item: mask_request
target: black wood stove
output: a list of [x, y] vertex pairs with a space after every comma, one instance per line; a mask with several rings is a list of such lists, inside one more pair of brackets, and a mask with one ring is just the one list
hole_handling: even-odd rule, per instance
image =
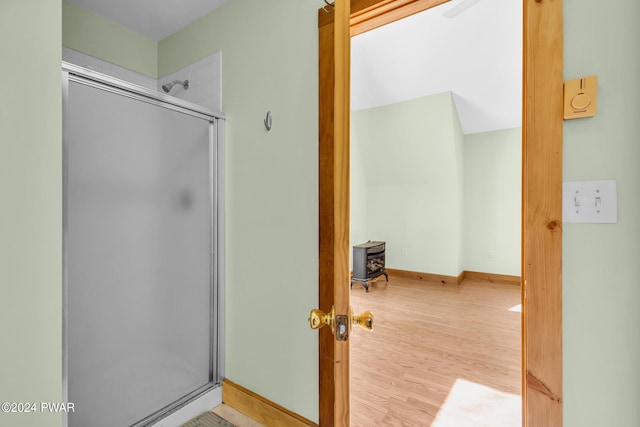
[[388, 275], [385, 269], [385, 242], [375, 241], [367, 241], [369, 242], [353, 246], [353, 276], [351, 280], [351, 286], [358, 281], [364, 288], [367, 293], [369, 290], [369, 281], [383, 275], [388, 283]]

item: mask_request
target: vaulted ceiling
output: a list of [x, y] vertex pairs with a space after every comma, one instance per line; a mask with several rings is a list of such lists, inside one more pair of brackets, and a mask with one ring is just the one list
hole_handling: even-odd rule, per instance
[[443, 16], [447, 11], [460, 4], [461, 0], [453, 1], [353, 38], [352, 43], [352, 109], [357, 110], [416, 98], [446, 91], [452, 92], [464, 134], [520, 127], [521, 123], [522, 37], [522, 2], [511, 0], [481, 0], [454, 18]]
[[[463, 132], [467, 134], [519, 127], [521, 122], [522, 36], [522, 2], [511, 0], [453, 0], [442, 5], [392, 24], [352, 38], [352, 108], [356, 110], [389, 104], [448, 91], [452, 92]], [[177, 31], [230, 0], [68, 0], [75, 4], [107, 18], [155, 40], [159, 40]], [[472, 5], [454, 18], [444, 16], [445, 12], [461, 4]], [[320, 8], [325, 2], [319, 0], [298, 0], [316, 2]]]

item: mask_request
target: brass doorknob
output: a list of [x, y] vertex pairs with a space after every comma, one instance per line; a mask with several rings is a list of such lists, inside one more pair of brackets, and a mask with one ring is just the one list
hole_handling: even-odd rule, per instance
[[323, 311], [316, 309], [311, 310], [310, 316], [308, 320], [312, 329], [319, 329], [326, 325], [330, 326], [333, 333], [334, 331], [335, 313], [333, 305], [329, 313], [324, 313]]
[[372, 331], [374, 322], [374, 314], [370, 311], [366, 311], [358, 315], [351, 313], [351, 326], [359, 326], [363, 329], [370, 331]]
[[335, 315], [335, 310], [333, 306], [329, 314], [317, 309], [311, 310], [308, 321], [312, 329], [319, 329], [328, 325], [338, 341], [347, 341], [349, 333], [356, 325], [366, 330], [373, 331], [374, 316], [372, 312], [367, 311], [358, 315], [354, 314], [351, 307], [349, 316], [345, 315]]

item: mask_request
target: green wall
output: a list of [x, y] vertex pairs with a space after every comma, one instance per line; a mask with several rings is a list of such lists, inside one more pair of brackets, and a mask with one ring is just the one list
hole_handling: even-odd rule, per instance
[[[0, 4], [0, 50], [4, 64], [0, 69], [0, 79], [3, 83], [0, 107], [0, 322], [2, 326], [2, 340], [0, 346], [0, 402], [61, 402], [61, 347], [61, 212], [62, 208], [61, 187], [61, 13], [59, 0], [2, 0]], [[60, 414], [31, 413], [27, 414], [7, 414], [0, 412], [0, 425], [18, 427], [60, 426]]]
[[[361, 243], [370, 239], [387, 241], [387, 265], [392, 268], [456, 276], [464, 270], [520, 276], [521, 196], [521, 132], [519, 128], [467, 135], [463, 135], [454, 105], [448, 92], [400, 103], [352, 112], [351, 129], [351, 243]], [[401, 252], [406, 247], [407, 255]]]
[[640, 427], [640, 140], [640, 108], [636, 101], [640, 96], [640, 54], [636, 46], [640, 38], [640, 3], [636, 0], [620, 0], [606, 7], [598, 0], [564, 0], [564, 79], [569, 79], [598, 74], [598, 112], [594, 118], [566, 121], [564, 127], [564, 181], [614, 179], [618, 182], [618, 224], [563, 224], [563, 280], [564, 418], [566, 427], [597, 427], [601, 426]]
[[158, 42], [133, 31], [108, 19], [102, 17], [75, 5], [66, 0], [62, 0], [62, 45], [67, 47], [140, 73], [156, 79], [158, 78]]
[[[317, 307], [318, 281], [318, 185], [317, 10], [323, 1], [280, 0], [276, 1], [233, 0], [182, 31], [160, 42], [159, 74], [165, 75], [218, 51], [222, 51], [222, 89], [223, 111], [227, 115], [226, 144], [226, 376], [231, 380], [311, 420], [318, 420], [318, 332], [310, 330], [307, 320], [310, 309]], [[267, 132], [262, 121], [269, 109], [273, 115], [273, 129]]]
[[463, 265], [465, 270], [520, 276], [521, 272], [521, 171], [522, 133], [521, 128], [465, 135], [464, 148], [465, 165], [464, 214], [464, 250]]
[[[373, 240], [387, 241], [387, 265], [391, 268], [456, 276], [462, 271], [463, 207], [463, 137], [451, 95], [447, 92], [400, 103], [351, 112], [351, 142], [354, 152], [352, 156], [352, 196], [353, 206], [351, 214], [352, 239], [355, 244]], [[407, 255], [401, 252], [406, 247]]]

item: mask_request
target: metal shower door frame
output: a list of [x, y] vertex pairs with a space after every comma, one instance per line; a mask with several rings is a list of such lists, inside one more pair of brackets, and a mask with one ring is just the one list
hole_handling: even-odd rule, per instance
[[[209, 167], [211, 228], [210, 243], [211, 254], [210, 273], [211, 280], [210, 341], [210, 379], [209, 383], [132, 425], [131, 427], [149, 426], [195, 401], [215, 389], [221, 390], [221, 384], [224, 377], [224, 240], [224, 174], [225, 116], [221, 113], [210, 110], [195, 104], [81, 67], [62, 61], [62, 183], [63, 209], [62, 291], [62, 402], [69, 402], [69, 377], [68, 352], [69, 348], [68, 325], [68, 176], [68, 125], [69, 85], [72, 81], [203, 119], [209, 121]], [[68, 427], [68, 413], [62, 412], [62, 427]], [[195, 410], [195, 415], [210, 408]]]

